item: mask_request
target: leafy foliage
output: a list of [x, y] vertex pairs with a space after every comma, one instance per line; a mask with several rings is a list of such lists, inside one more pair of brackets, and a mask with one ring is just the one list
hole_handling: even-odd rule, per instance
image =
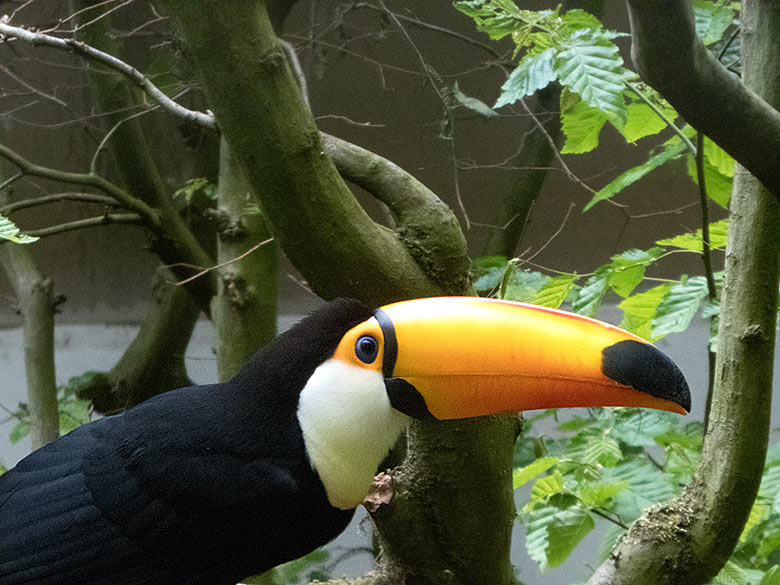
[[[670, 128], [678, 135], [659, 145], [647, 161], [622, 173], [598, 191], [586, 206], [585, 211], [600, 201], [611, 198], [652, 171], [668, 165], [685, 156], [689, 175], [698, 184], [693, 145], [687, 139], [696, 133], [689, 126], [675, 127], [677, 113], [654, 89], [635, 81], [637, 75], [625, 67], [614, 40], [625, 35], [604, 29], [598, 18], [580, 9], [564, 11], [560, 5], [554, 10], [534, 11], [520, 9], [513, 0], [472, 0], [455, 2], [454, 6], [475, 21], [478, 29], [496, 40], [509, 36], [514, 44], [514, 58], [518, 59], [517, 66], [503, 85], [494, 108], [511, 105], [555, 81], [563, 86], [561, 97], [561, 126], [566, 139], [561, 152], [565, 154], [587, 153], [598, 146], [600, 133], [608, 121], [630, 144]], [[696, 31], [704, 43], [720, 53], [728, 49], [723, 37], [738, 24], [736, 10], [732, 4], [722, 1], [695, 0], [694, 5]], [[707, 194], [720, 205], [726, 208], [730, 197], [734, 160], [710, 141], [706, 139], [702, 153]]]
[[[58, 387], [57, 395], [58, 401], [60, 434], [64, 435], [90, 420], [91, 404], [88, 400], [80, 400], [76, 395], [77, 388], [88, 382], [97, 372], [87, 372], [79, 376], [70, 378], [67, 383]], [[31, 420], [28, 406], [23, 403], [10, 415], [18, 421], [10, 433], [10, 442], [15, 443], [27, 436], [31, 430]]]

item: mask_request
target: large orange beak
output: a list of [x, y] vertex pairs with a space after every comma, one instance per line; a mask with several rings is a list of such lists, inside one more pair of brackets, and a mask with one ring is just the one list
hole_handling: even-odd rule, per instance
[[[443, 297], [411, 300], [387, 305], [377, 310], [370, 326], [381, 339], [379, 356], [392, 406], [417, 418], [451, 419], [543, 408], [593, 406], [632, 406], [666, 410], [683, 414], [690, 410], [690, 392], [682, 373], [665, 354], [640, 338], [611, 325], [572, 313], [519, 303], [472, 297]], [[360, 336], [359, 325], [348, 337]]]

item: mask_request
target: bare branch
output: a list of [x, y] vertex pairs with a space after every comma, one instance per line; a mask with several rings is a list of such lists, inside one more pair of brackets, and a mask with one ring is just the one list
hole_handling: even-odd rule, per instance
[[24, 174], [53, 180], [68, 184], [74, 184], [94, 187], [112, 198], [120, 205], [139, 214], [147, 223], [152, 228], [159, 231], [163, 227], [157, 212], [145, 203], [101, 176], [91, 173], [77, 173], [67, 172], [40, 166], [29, 161], [14, 151], [0, 143], [0, 156], [5, 158], [18, 167]]
[[99, 216], [82, 219], [36, 230], [26, 230], [26, 234], [38, 237], [44, 237], [76, 230], [103, 225], [114, 224], [144, 224], [143, 219], [138, 214], [132, 213], [106, 213]]
[[[112, 198], [88, 193], [78, 193], [68, 192], [28, 199], [11, 203], [0, 207], [0, 214], [4, 215], [8, 215], [18, 210], [33, 207], [54, 203], [69, 201], [92, 204], [100, 204], [109, 206], [116, 205], [116, 201]], [[18, 173], [15, 177], [21, 177], [24, 173]], [[3, 185], [0, 185], [1, 190]]]
[[144, 74], [125, 62], [109, 54], [74, 39], [57, 37], [39, 32], [34, 32], [21, 27], [10, 25], [8, 16], [2, 16], [0, 20], [0, 40], [17, 39], [35, 46], [43, 46], [71, 52], [105, 66], [120, 73], [141, 89], [156, 103], [166, 111], [178, 117], [205, 128], [212, 129], [216, 128], [215, 120], [211, 114], [190, 110], [182, 106], [171, 99], [151, 82]]

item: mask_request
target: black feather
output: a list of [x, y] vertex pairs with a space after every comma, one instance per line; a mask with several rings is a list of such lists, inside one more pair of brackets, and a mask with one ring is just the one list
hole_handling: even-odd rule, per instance
[[348, 523], [353, 513], [330, 507], [322, 484], [308, 462], [296, 414], [299, 392], [315, 369], [332, 354], [345, 331], [371, 316], [371, 310], [356, 301], [334, 300], [278, 338], [274, 344], [256, 356], [232, 381], [221, 384], [183, 388], [157, 396], [123, 413], [87, 424], [28, 456], [0, 478], [0, 585], [154, 585], [228, 585], [308, 552], [334, 538]]

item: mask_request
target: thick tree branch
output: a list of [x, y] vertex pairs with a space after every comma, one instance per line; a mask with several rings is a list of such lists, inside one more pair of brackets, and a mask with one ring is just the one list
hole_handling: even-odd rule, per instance
[[[230, 3], [214, 0], [197, 4], [176, 0], [164, 2], [179, 22], [190, 52], [200, 71], [205, 91], [231, 149], [246, 171], [248, 183], [261, 199], [261, 206], [276, 239], [318, 294], [325, 297], [344, 295], [359, 297], [375, 305], [397, 298], [435, 295], [443, 292], [415, 262], [395, 233], [373, 222], [354, 198], [325, 153], [319, 133], [297, 87], [297, 83], [270, 25], [265, 4], [257, 2]], [[215, 30], [220, 30], [222, 42], [214, 43]]]
[[780, 150], [780, 113], [745, 85], [710, 53], [696, 36], [692, 3], [688, 0], [627, 0], [633, 37], [632, 56], [642, 77], [665, 97], [690, 124], [717, 143], [761, 181], [774, 196], [780, 199], [780, 166], [777, 162], [777, 154]]
[[[778, 257], [780, 253], [780, 204], [744, 167], [737, 165], [732, 196], [715, 381], [711, 411], [700, 464], [692, 482], [676, 500], [653, 508], [637, 521], [610, 557], [591, 578], [590, 585], [698, 585], [709, 582], [719, 571], [734, 550], [751, 509], [762, 477], [770, 423], [778, 281]], [[767, 68], [775, 67], [780, 57], [780, 46], [776, 41], [780, 32], [780, 4], [761, 0], [745, 0], [742, 5], [744, 83], [772, 104], [780, 104], [780, 82], [776, 75], [766, 75]], [[755, 141], [754, 149], [760, 151], [770, 147]]]
[[460, 294], [470, 286], [466, 278], [469, 263], [465, 238], [454, 213], [439, 197], [409, 173], [383, 157], [341, 139], [322, 133], [323, 145], [343, 178], [367, 191], [389, 208], [396, 222], [395, 228], [409, 252], [446, 293]]

